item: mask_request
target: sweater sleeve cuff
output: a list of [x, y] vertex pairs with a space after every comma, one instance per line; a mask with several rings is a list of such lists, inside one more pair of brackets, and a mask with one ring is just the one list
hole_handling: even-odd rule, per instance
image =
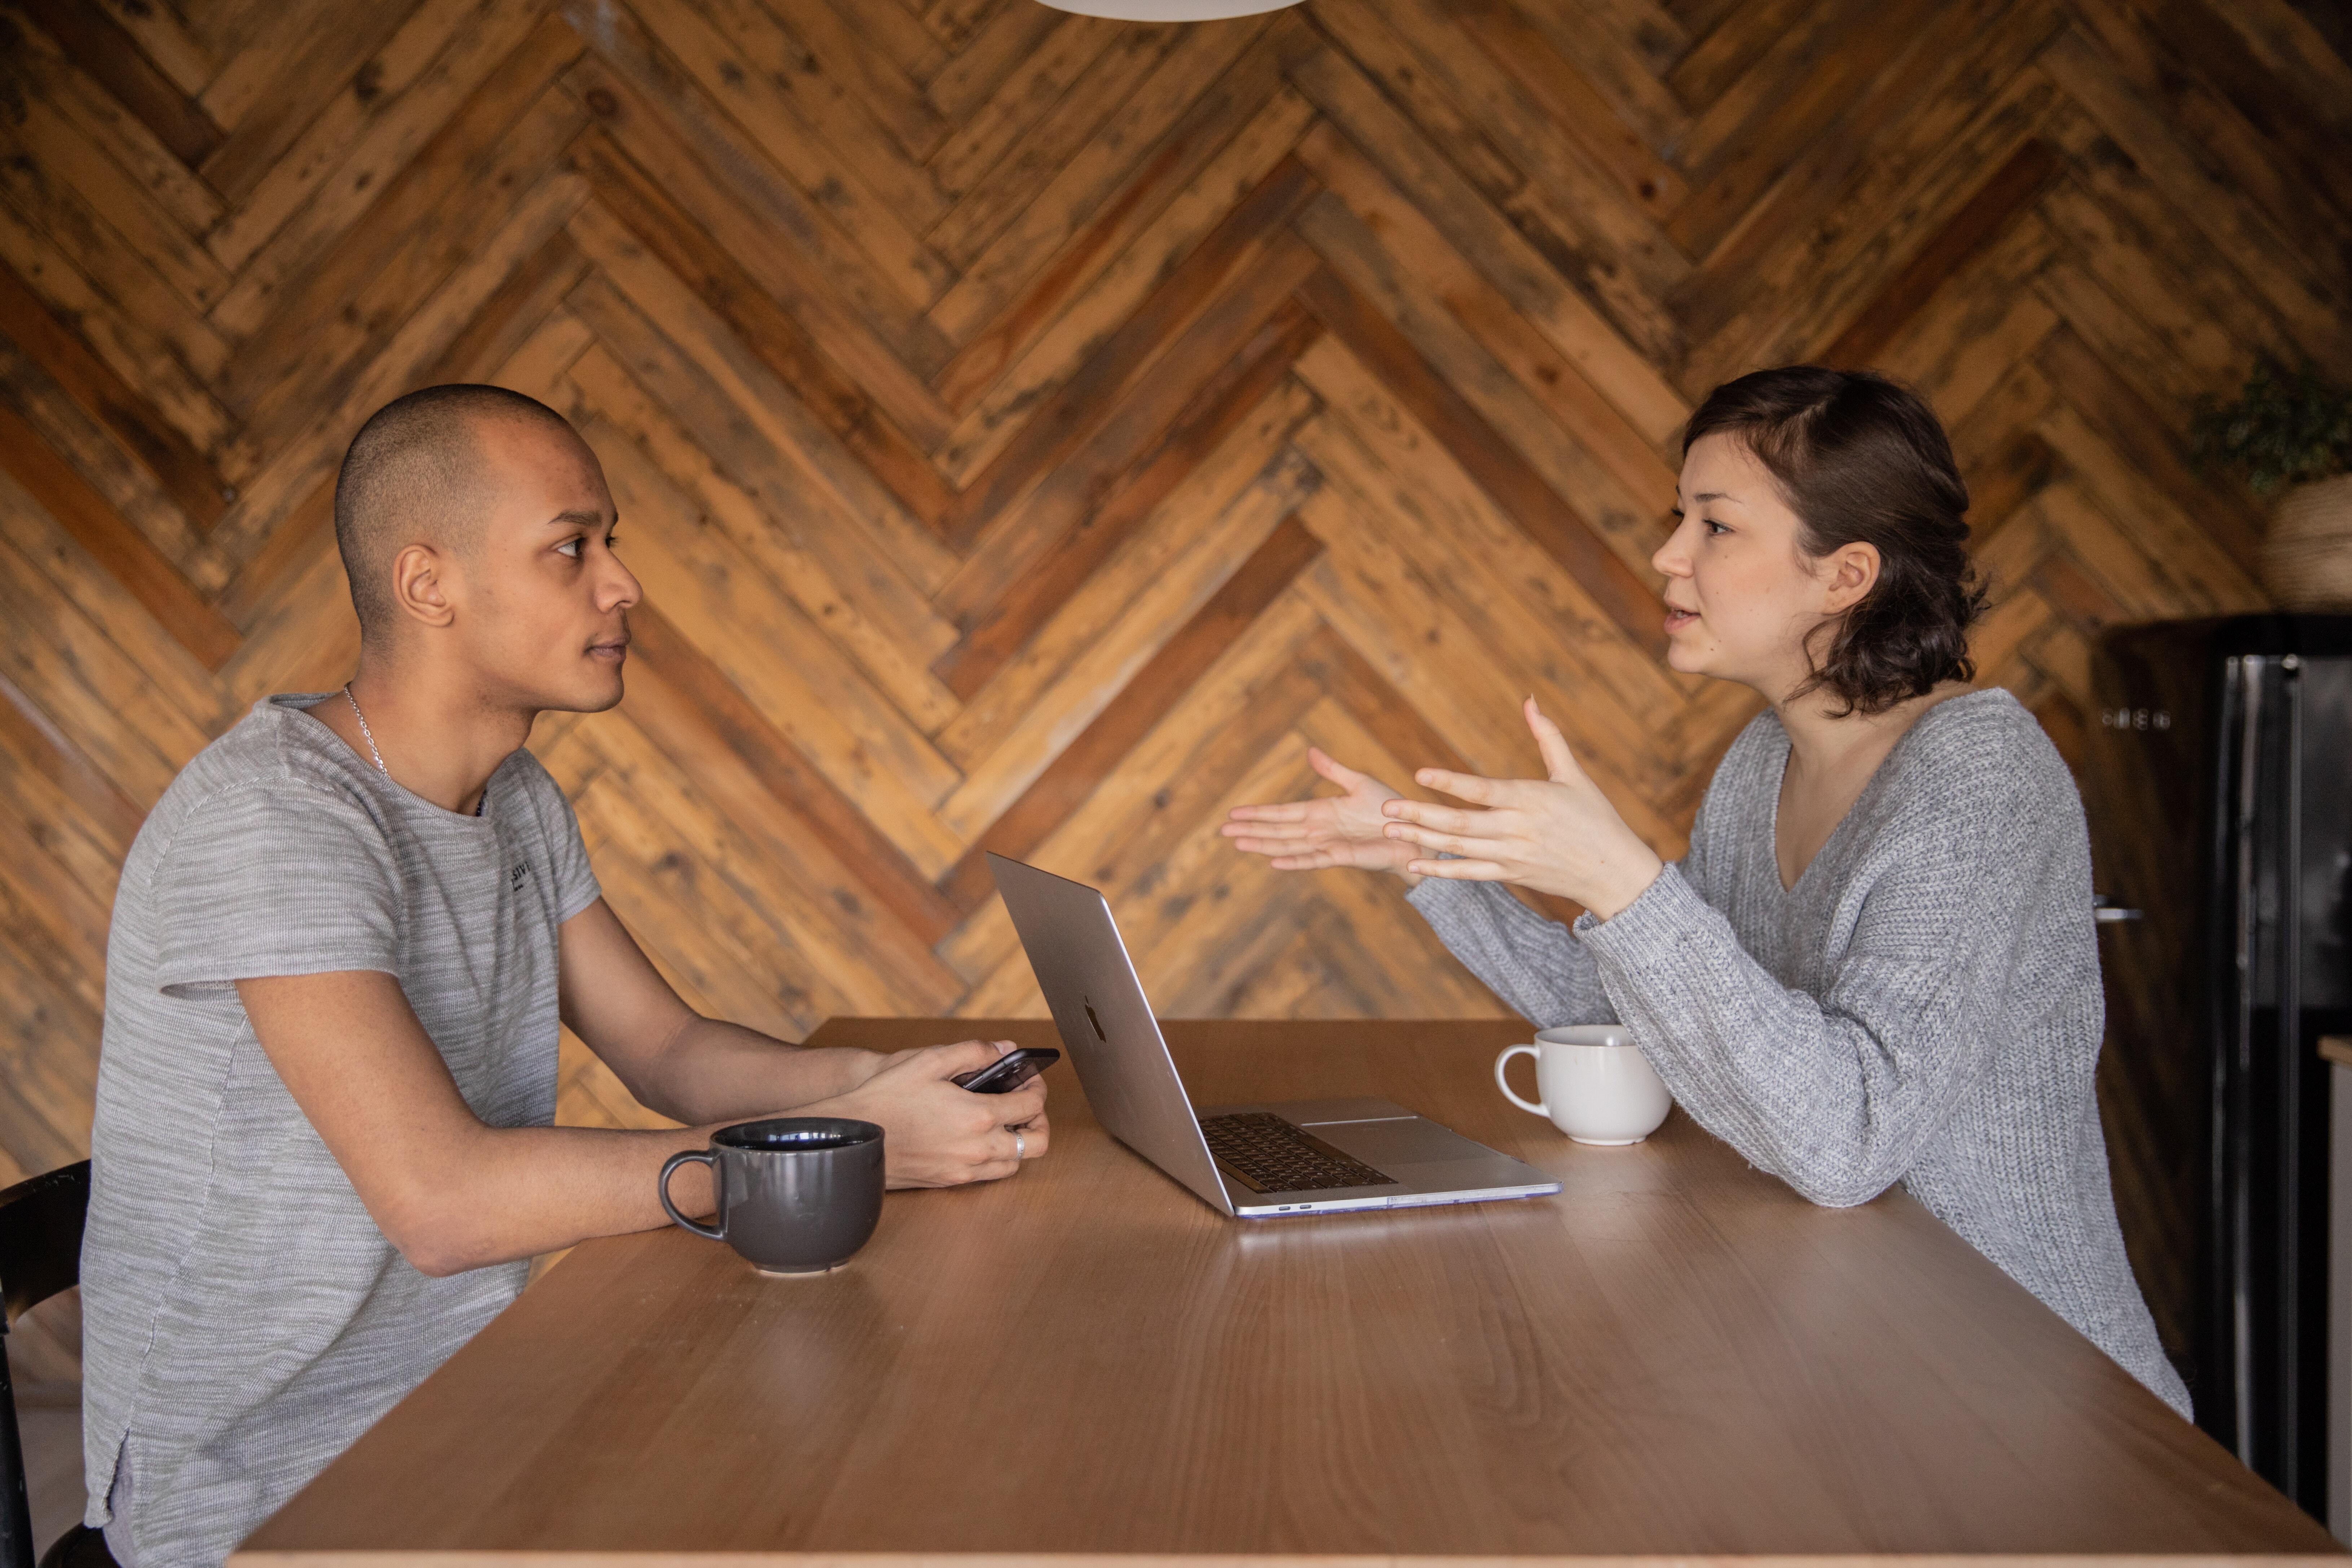
[[1463, 908], [1465, 900], [1474, 900], [1475, 884], [1434, 877], [1425, 877], [1405, 893], [1406, 901], [1425, 918], [1434, 920], [1443, 913]]
[[1605, 921], [1587, 911], [1580, 915], [1571, 929], [1578, 939], [1601, 957], [1634, 968], [1645, 967], [1649, 961], [1668, 958], [1693, 935], [1710, 909], [1685, 879], [1675, 864], [1669, 863], [1636, 900]]

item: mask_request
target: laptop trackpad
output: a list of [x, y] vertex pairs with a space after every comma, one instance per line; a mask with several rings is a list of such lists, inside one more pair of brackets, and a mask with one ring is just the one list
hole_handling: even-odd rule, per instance
[[1467, 1160], [1493, 1160], [1496, 1152], [1423, 1118], [1414, 1118], [1353, 1122], [1307, 1124], [1311, 1133], [1359, 1160], [1392, 1173], [1395, 1166]]

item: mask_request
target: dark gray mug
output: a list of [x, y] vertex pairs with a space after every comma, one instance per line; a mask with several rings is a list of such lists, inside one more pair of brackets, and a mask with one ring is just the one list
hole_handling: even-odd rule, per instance
[[[677, 1224], [701, 1236], [724, 1241], [763, 1273], [814, 1274], [837, 1267], [853, 1256], [871, 1236], [878, 1220], [885, 1184], [883, 1129], [870, 1122], [839, 1118], [779, 1118], [736, 1124], [713, 1132], [708, 1151], [685, 1151], [670, 1157], [662, 1169], [658, 1189], [664, 1208]], [[698, 1224], [678, 1212], [668, 1193], [672, 1173], [689, 1161], [711, 1166], [719, 1221], [715, 1227]]]

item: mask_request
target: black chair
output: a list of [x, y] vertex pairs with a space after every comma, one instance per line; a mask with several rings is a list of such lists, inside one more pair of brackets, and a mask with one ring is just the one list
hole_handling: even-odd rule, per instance
[[[90, 1164], [87, 1160], [26, 1180], [0, 1192], [0, 1568], [36, 1568], [25, 1466], [5, 1348], [5, 1330], [34, 1306], [78, 1284], [80, 1248], [89, 1195]], [[102, 1534], [77, 1523], [40, 1558], [39, 1568], [112, 1568]]]

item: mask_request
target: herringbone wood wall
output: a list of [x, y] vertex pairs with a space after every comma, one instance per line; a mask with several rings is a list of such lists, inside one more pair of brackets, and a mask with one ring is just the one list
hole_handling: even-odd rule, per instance
[[[263, 693], [340, 683], [357, 646], [331, 533], [332, 470], [357, 422], [387, 397], [436, 380], [496, 379], [567, 409], [604, 459], [647, 598], [620, 711], [545, 721], [533, 743], [573, 797], [609, 899], [696, 1005], [792, 1037], [835, 1012], [1006, 1014], [1038, 1003], [979, 852], [1024, 855], [1108, 889], [1157, 1001], [1171, 1014], [1465, 1016], [1499, 1010], [1381, 884], [1268, 874], [1213, 836], [1226, 805], [1305, 792], [1308, 740], [1398, 781], [1425, 761], [1509, 773], [1531, 766], [1514, 702], [1538, 691], [1635, 826], [1672, 853], [1748, 698], [1665, 672], [1648, 557], [1667, 524], [1678, 424], [1710, 384], [1749, 367], [1809, 358], [1890, 368], [1930, 392], [1965, 455], [1981, 557], [2001, 595], [1978, 654], [2068, 748], [2091, 719], [2085, 640], [2105, 622], [2257, 605], [2251, 504], [2183, 465], [2189, 400], [2233, 385], [2255, 352], [2352, 352], [2352, 73], [2281, 0], [1320, 0], [1285, 15], [1191, 27], [1123, 26], [999, 0], [6, 0], [0, 73], [0, 1004], [7, 1026], [0, 1149], [37, 1169], [85, 1147], [115, 869], [173, 772]], [[575, 1051], [566, 1115], [626, 1122], [644, 1114]], [[2118, 1177], [2152, 1203], [2163, 1156], [2121, 1129]]]

